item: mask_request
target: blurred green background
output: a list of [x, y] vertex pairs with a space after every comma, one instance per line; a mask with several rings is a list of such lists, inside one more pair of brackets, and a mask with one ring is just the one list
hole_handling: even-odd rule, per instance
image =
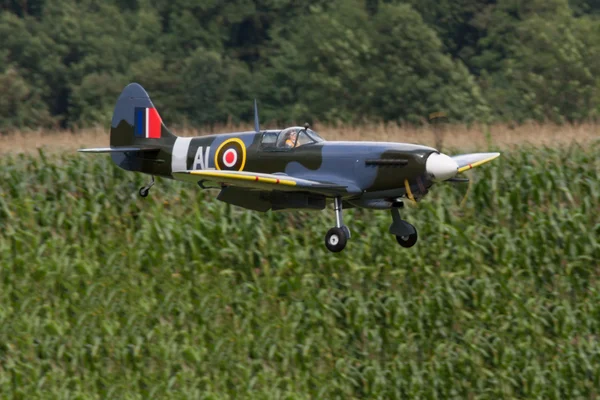
[[444, 110], [452, 121], [537, 121], [570, 122], [596, 119], [600, 110], [600, 3], [596, 0], [319, 0], [307, 1], [285, 0], [0, 0], [0, 132], [23, 128], [55, 127], [72, 128], [109, 123], [116, 97], [127, 83], [135, 80], [147, 88], [165, 120], [182, 125], [207, 125], [252, 120], [252, 98], [259, 98], [263, 120], [280, 123], [386, 121], [420, 123], [431, 113]]

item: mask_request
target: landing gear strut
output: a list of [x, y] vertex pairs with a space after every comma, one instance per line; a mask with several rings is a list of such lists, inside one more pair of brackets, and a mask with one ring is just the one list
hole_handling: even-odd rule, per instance
[[150, 188], [155, 185], [155, 179], [153, 175], [152, 178], [150, 182], [145, 186], [141, 187], [139, 190], [139, 195], [144, 198], [148, 196]]
[[415, 227], [411, 224], [401, 219], [399, 212], [397, 208], [392, 208], [391, 211], [393, 221], [388, 231], [394, 235], [399, 245], [406, 248], [410, 248], [416, 244], [418, 237], [417, 231]]
[[334, 207], [336, 215], [336, 226], [330, 229], [327, 233], [325, 239], [325, 244], [328, 250], [332, 252], [340, 252], [346, 247], [347, 241], [351, 237], [349, 229], [343, 224], [342, 211], [342, 201], [340, 197], [336, 197], [334, 200]]

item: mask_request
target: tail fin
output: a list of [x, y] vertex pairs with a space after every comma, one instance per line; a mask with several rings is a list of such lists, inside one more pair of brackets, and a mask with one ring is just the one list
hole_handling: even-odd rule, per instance
[[155, 175], [170, 175], [170, 162], [172, 149], [177, 137], [171, 133], [162, 121], [158, 112], [143, 87], [136, 83], [132, 83], [125, 87], [118, 99], [113, 114], [110, 132], [110, 147], [106, 149], [86, 149], [87, 152], [109, 152], [114, 163], [125, 170], [143, 172]]
[[110, 133], [110, 147], [100, 148], [80, 149], [79, 152], [92, 153], [110, 153], [114, 163], [125, 170], [142, 172], [153, 175], [164, 176], [171, 176], [171, 165], [172, 153], [177, 137], [170, 132], [164, 124], [148, 95], [141, 85], [132, 82], [123, 91], [117, 101], [113, 115]]
[[112, 120], [110, 134], [110, 147], [133, 146], [138, 146], [142, 147], [149, 146], [154, 147], [166, 142], [172, 145], [176, 137], [167, 129], [147, 93], [142, 86], [136, 83], [132, 83], [125, 87], [118, 100], [115, 107]]

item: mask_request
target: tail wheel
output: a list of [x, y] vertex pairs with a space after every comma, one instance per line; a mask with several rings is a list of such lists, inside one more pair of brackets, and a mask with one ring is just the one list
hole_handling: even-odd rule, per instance
[[348, 236], [345, 230], [341, 228], [335, 227], [329, 230], [326, 235], [325, 240], [325, 244], [328, 250], [332, 252], [339, 252], [343, 250], [347, 244]]
[[149, 188], [145, 187], [141, 187], [139, 190], [139, 195], [144, 198], [148, 196], [149, 192]]
[[415, 245], [418, 239], [417, 231], [415, 230], [416, 231], [412, 234], [406, 236], [402, 236], [396, 235], [396, 240], [400, 246], [404, 247], [405, 248], [409, 248]]

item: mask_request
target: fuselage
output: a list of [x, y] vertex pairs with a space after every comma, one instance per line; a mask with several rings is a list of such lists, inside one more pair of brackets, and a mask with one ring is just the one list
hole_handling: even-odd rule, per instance
[[407, 181], [416, 196], [425, 194], [432, 183], [428, 178], [425, 169], [426, 161], [429, 155], [437, 151], [430, 147], [412, 144], [387, 142], [325, 141], [316, 136], [313, 140], [291, 147], [280, 145], [282, 135], [286, 130], [268, 130], [259, 132], [242, 132], [194, 137], [175, 137], [172, 143], [163, 143], [161, 150], [156, 157], [160, 162], [148, 160], [140, 165], [138, 171], [170, 178], [173, 171], [210, 169], [227, 170], [238, 170], [276, 174], [285, 174], [290, 176], [323, 182], [332, 182], [348, 186], [348, 197], [358, 199], [393, 198], [405, 195]]

